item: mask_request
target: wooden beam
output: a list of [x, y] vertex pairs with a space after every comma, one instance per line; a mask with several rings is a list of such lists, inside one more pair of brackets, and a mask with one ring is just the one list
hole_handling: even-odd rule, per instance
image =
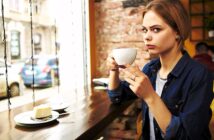
[[89, 0], [89, 24], [90, 40], [90, 75], [91, 79], [90, 80], [92, 84], [92, 79], [95, 78], [96, 74], [96, 42], [95, 37], [96, 39], [95, 30], [95, 6], [94, 8], [95, 1], [93, 0]]

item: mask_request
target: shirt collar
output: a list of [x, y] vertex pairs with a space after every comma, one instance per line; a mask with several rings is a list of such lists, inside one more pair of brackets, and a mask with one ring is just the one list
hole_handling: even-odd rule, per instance
[[175, 66], [172, 71], [172, 72], [169, 73], [173, 75], [176, 77], [177, 77], [181, 74], [182, 74], [183, 71], [186, 65], [188, 65], [190, 58], [189, 54], [185, 51], [183, 51], [183, 56], [181, 58]]
[[[177, 77], [181, 74], [185, 67], [188, 63], [190, 61], [187, 61], [191, 59], [190, 58], [189, 54], [185, 51], [181, 52], [183, 53], [183, 56], [181, 58], [170, 73], [169, 76], [172, 75], [175, 77]], [[149, 65], [150, 69], [151, 67], [152, 72], [157, 73], [158, 69], [159, 70], [161, 66], [160, 59], [158, 58], [156, 59], [151, 61]]]

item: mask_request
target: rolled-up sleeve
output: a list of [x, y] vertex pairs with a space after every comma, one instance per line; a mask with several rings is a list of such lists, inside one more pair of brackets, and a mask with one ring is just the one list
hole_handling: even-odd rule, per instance
[[173, 137], [175, 136], [178, 131], [179, 127], [181, 126], [181, 122], [179, 117], [175, 116], [172, 116], [170, 123], [167, 128], [166, 131], [165, 139], [168, 140], [169, 140]]
[[108, 90], [108, 94], [111, 100], [111, 102], [116, 104], [121, 102], [122, 87], [122, 85], [121, 84], [114, 90]]
[[137, 96], [133, 93], [129, 87], [129, 83], [128, 83], [125, 81], [120, 81], [120, 83], [118, 87], [116, 89], [112, 90], [108, 90], [108, 94], [110, 98], [111, 102], [117, 104], [123, 102], [121, 101], [137, 98]]

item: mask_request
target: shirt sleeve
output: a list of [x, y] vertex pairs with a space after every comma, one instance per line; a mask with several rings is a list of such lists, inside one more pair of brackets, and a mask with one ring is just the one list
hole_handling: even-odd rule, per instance
[[115, 104], [122, 102], [121, 101], [122, 87], [121, 84], [119, 84], [119, 88], [118, 86], [115, 90], [108, 90], [108, 94], [110, 99], [111, 99], [112, 103], [116, 103]]
[[118, 87], [114, 90], [108, 90], [108, 94], [110, 98], [111, 102], [116, 104], [120, 103], [125, 100], [128, 100], [133, 99], [138, 97], [133, 93], [129, 87], [129, 83], [125, 81], [120, 81], [120, 83]]
[[[187, 92], [188, 95], [182, 110], [179, 114], [178, 116], [173, 115], [169, 124], [166, 130], [165, 138], [163, 139], [169, 140], [173, 139], [186, 140], [200, 140], [205, 138], [206, 137], [202, 137], [202, 133], [204, 133], [204, 131], [209, 131], [208, 128], [209, 122], [211, 118], [211, 114], [210, 105], [213, 99], [213, 94], [212, 90], [213, 88], [212, 86], [213, 82], [211, 77], [207, 71], [201, 71], [197, 73], [197, 76], [194, 76], [193, 81], [189, 86], [188, 93]], [[209, 134], [207, 134], [207, 139], [209, 139]]]

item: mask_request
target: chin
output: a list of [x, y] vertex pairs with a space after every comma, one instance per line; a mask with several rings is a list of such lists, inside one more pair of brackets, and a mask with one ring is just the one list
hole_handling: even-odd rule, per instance
[[150, 53], [148, 54], [153, 55], [157, 55], [161, 53], [155, 50], [151, 49], [147, 51]]
[[149, 53], [151, 58], [154, 58], [158, 57], [160, 53], [154, 50], [150, 50], [148, 51]]

